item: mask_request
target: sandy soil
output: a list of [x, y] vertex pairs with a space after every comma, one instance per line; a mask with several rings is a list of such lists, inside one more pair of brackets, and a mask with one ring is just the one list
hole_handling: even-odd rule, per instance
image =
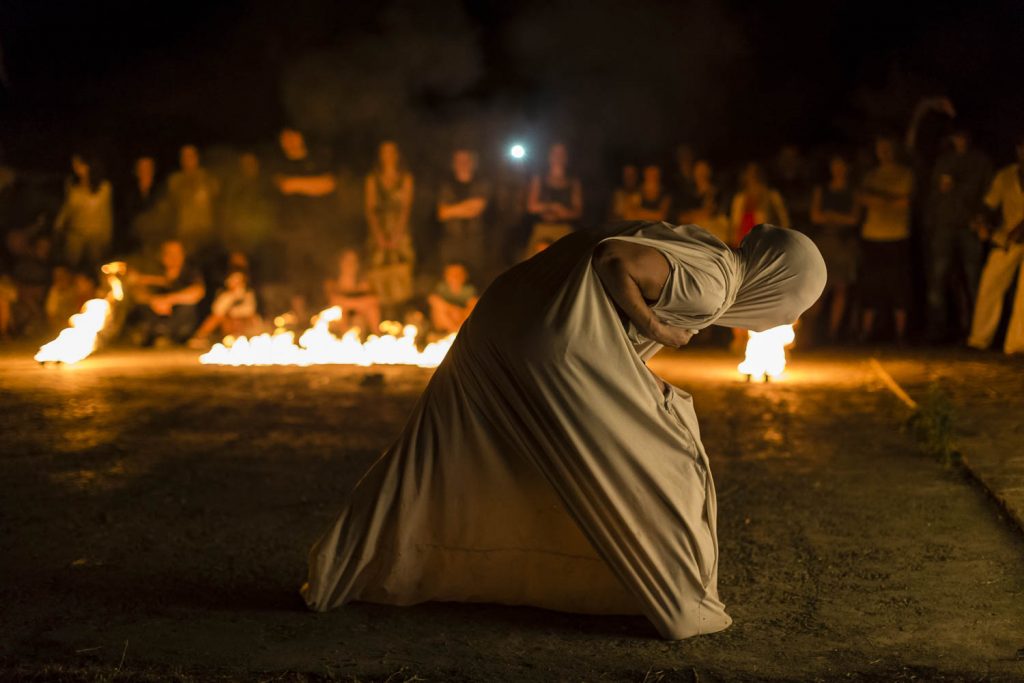
[[660, 641], [643, 618], [588, 617], [490, 605], [428, 604], [409, 609], [357, 604], [323, 616], [304, 611], [296, 591], [303, 577], [306, 550], [334, 513], [343, 494], [397, 431], [430, 371], [387, 368], [382, 386], [361, 386], [368, 371], [349, 368], [281, 369], [206, 369], [185, 353], [105, 353], [74, 367], [39, 367], [20, 353], [0, 356], [0, 679], [76, 679], [454, 680], [585, 681], [844, 680], [1024, 680], [1024, 541], [988, 497], [959, 473], [921, 455], [901, 426], [905, 413], [858, 356], [798, 357], [789, 381], [764, 386], [737, 382], [729, 358], [701, 350], [654, 361], [655, 370], [694, 394], [720, 495], [721, 593], [736, 623], [725, 632], [675, 643]]

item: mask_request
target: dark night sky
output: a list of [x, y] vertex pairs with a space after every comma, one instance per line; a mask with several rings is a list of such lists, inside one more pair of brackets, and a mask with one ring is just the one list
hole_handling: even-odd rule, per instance
[[6, 74], [0, 142], [11, 157], [44, 165], [65, 162], [70, 144], [100, 143], [127, 155], [152, 146], [169, 150], [186, 139], [203, 143], [251, 144], [270, 138], [285, 120], [296, 121], [334, 145], [361, 151], [361, 140], [389, 133], [416, 139], [458, 139], [466, 130], [489, 131], [518, 126], [541, 136], [566, 136], [578, 146], [591, 145], [597, 135], [606, 154], [628, 149], [647, 155], [685, 139], [726, 157], [769, 152], [785, 139], [814, 144], [829, 141], [858, 142], [877, 128], [900, 129], [918, 96], [947, 93], [984, 143], [1008, 147], [1024, 103], [1018, 80], [1024, 61], [1018, 38], [1024, 34], [1024, 14], [1015, 0], [940, 5], [934, 2], [881, 0], [800, 2], [557, 0], [452, 0], [349, 3], [327, 0], [92, 3], [34, 0], [0, 2], [0, 30]]

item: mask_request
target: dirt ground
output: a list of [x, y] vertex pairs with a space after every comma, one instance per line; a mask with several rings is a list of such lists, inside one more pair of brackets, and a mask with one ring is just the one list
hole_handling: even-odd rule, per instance
[[430, 604], [406, 609], [360, 604], [326, 614], [308, 613], [298, 597], [307, 549], [331, 518], [345, 492], [395, 434], [429, 376], [428, 369], [385, 368], [381, 385], [364, 382], [369, 371], [355, 368], [209, 368], [185, 352], [105, 352], [74, 367], [40, 367], [17, 349], [0, 353], [0, 679], [370, 680], [659, 681], [805, 680], [1024, 680], [1024, 540], [987, 495], [961, 473], [921, 454], [902, 424], [907, 412], [878, 382], [860, 354], [800, 355], [786, 381], [766, 385], [741, 383], [725, 354], [693, 350], [653, 361], [654, 370], [693, 393], [720, 495], [721, 593], [736, 623], [723, 633], [677, 642], [663, 642], [641, 618], [589, 617], [491, 605]]

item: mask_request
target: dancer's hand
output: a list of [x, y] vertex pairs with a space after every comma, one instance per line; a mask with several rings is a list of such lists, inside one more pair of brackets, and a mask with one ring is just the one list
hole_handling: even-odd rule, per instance
[[663, 321], [656, 319], [652, 324], [646, 335], [654, 341], [671, 348], [680, 348], [688, 343], [697, 332], [694, 330], [686, 329], [671, 325]]

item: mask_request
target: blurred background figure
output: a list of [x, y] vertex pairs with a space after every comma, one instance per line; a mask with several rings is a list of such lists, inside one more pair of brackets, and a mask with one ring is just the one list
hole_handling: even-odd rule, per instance
[[[1024, 136], [1017, 141], [1016, 152], [1018, 161], [1003, 168], [995, 176], [984, 198], [984, 206], [997, 217], [989, 223], [999, 225], [991, 233], [992, 247], [982, 272], [968, 345], [977, 349], [986, 349], [991, 346], [1000, 323], [1006, 294], [1016, 278], [1017, 286], [1004, 345], [1005, 353], [1024, 353], [1024, 279], [1021, 275], [1021, 267], [1024, 262], [1024, 177]], [[983, 235], [990, 231], [983, 228]]]
[[[260, 277], [273, 305], [282, 307], [288, 305], [300, 320], [307, 320], [311, 303], [319, 293], [319, 279], [329, 264], [323, 255], [332, 253], [333, 248], [327, 246], [335, 237], [330, 229], [337, 226], [333, 219], [335, 209], [332, 197], [336, 190], [336, 178], [331, 172], [330, 157], [326, 152], [311, 150], [302, 132], [290, 127], [282, 129], [278, 139], [280, 154], [273, 165], [271, 176], [277, 191], [279, 236], [270, 242], [257, 266]], [[287, 304], [281, 300], [281, 295], [288, 286], [293, 294]], [[282, 308], [273, 308], [275, 314]]]
[[583, 211], [583, 194], [580, 179], [568, 175], [569, 154], [565, 143], [555, 143], [549, 148], [547, 170], [543, 175], [534, 175], [531, 179], [527, 205], [528, 213], [532, 216], [534, 223], [527, 245], [527, 252], [532, 252], [535, 242], [543, 240], [555, 241], [572, 232]]
[[76, 153], [71, 160], [73, 175], [66, 183], [64, 201], [55, 221], [55, 229], [62, 239], [64, 261], [74, 268], [96, 268], [109, 256], [112, 239], [113, 213], [112, 198], [113, 192], [111, 184], [106, 178], [100, 163], [96, 158]]
[[478, 295], [475, 286], [470, 283], [468, 270], [462, 263], [452, 262], [444, 265], [442, 278], [428, 298], [432, 328], [435, 332], [445, 335], [457, 332], [477, 303]]
[[730, 238], [728, 242], [731, 246], [737, 246], [751, 229], [757, 225], [765, 223], [783, 227], [790, 227], [790, 220], [786, 206], [780, 194], [774, 189], [768, 186], [761, 165], [755, 162], [749, 162], [744, 168], [740, 178], [741, 187], [734, 197], [730, 213]]
[[404, 166], [397, 143], [388, 139], [379, 145], [377, 162], [365, 180], [365, 215], [369, 231], [368, 251], [370, 264], [368, 277], [388, 317], [398, 317], [398, 309], [413, 296], [413, 266], [415, 257], [410, 228], [410, 218], [414, 192], [414, 177]]
[[637, 196], [639, 192], [639, 170], [635, 164], [624, 164], [621, 170], [620, 184], [614, 189], [610, 209], [610, 220], [627, 220], [629, 208], [638, 202]]
[[250, 285], [247, 270], [235, 269], [229, 272], [224, 281], [223, 287], [217, 293], [213, 301], [210, 313], [188, 341], [188, 347], [199, 349], [209, 348], [211, 335], [223, 336], [252, 336], [259, 333], [262, 324], [257, 313], [257, 301], [255, 292]]
[[179, 154], [179, 169], [168, 178], [167, 197], [174, 228], [174, 238], [181, 243], [199, 264], [207, 264], [214, 256], [216, 249], [216, 203], [220, 190], [220, 182], [201, 165], [200, 155], [197, 146], [189, 144], [182, 147]]
[[693, 185], [689, 195], [684, 195], [680, 199], [684, 204], [683, 208], [672, 206], [675, 219], [681, 224], [696, 224], [704, 228], [724, 242], [729, 243], [729, 220], [724, 212], [719, 188], [714, 181], [712, 167], [709, 161], [699, 158], [693, 165], [692, 177]]
[[132, 336], [133, 342], [139, 346], [155, 345], [161, 347], [183, 343], [190, 338], [199, 320], [197, 306], [206, 294], [202, 273], [188, 262], [184, 245], [178, 240], [168, 240], [160, 246], [160, 272], [132, 274], [129, 270], [128, 284], [131, 288], [131, 299], [137, 304], [133, 314], [136, 319], [136, 327]]
[[626, 220], [659, 221], [668, 219], [671, 202], [671, 195], [664, 189], [661, 179], [661, 169], [656, 165], [651, 164], [644, 167], [639, 191], [631, 195], [631, 202], [626, 206]]
[[807, 232], [810, 226], [811, 186], [808, 165], [797, 145], [787, 144], [781, 147], [774, 161], [772, 172], [772, 184], [781, 195], [785, 203], [790, 222], [787, 226]]
[[269, 179], [263, 174], [258, 156], [251, 152], [244, 152], [239, 157], [236, 171], [225, 184], [222, 215], [222, 239], [224, 248], [229, 251], [241, 251], [259, 263], [276, 228], [275, 212]]
[[813, 225], [811, 234], [825, 261], [829, 273], [825, 290], [809, 316], [816, 323], [823, 308], [828, 307], [827, 338], [831, 344], [839, 341], [841, 328], [845, 318], [849, 292], [856, 279], [860, 246], [857, 228], [858, 214], [855, 195], [850, 179], [850, 166], [843, 155], [833, 154], [829, 161], [829, 179], [827, 183], [814, 187], [809, 219]]
[[366, 277], [358, 251], [353, 248], [346, 248], [339, 254], [335, 276], [324, 281], [324, 293], [328, 306], [340, 306], [343, 312], [342, 325], [344, 331], [352, 327], [359, 327], [364, 334], [378, 334], [381, 318], [381, 309], [380, 302]]
[[476, 152], [466, 149], [460, 149], [453, 152], [451, 164], [452, 174], [441, 184], [438, 196], [437, 217], [442, 227], [439, 248], [440, 263], [456, 261], [466, 263], [476, 272], [483, 272], [489, 265], [487, 257], [485, 226], [485, 214], [491, 195], [490, 183], [478, 176]]
[[[986, 156], [972, 147], [970, 133], [964, 129], [956, 129], [949, 139], [950, 148], [937, 158], [927, 189], [923, 215], [927, 297], [927, 340], [932, 343], [951, 341], [955, 337], [962, 341], [964, 332], [969, 327], [980, 276], [983, 245], [976, 231], [971, 228], [971, 222], [981, 209], [983, 198], [992, 174], [991, 164]], [[957, 312], [955, 330], [948, 323], [951, 309]]]
[[154, 247], [170, 237], [166, 220], [159, 213], [160, 206], [157, 189], [156, 174], [157, 169], [154, 157], [146, 155], [137, 158], [133, 164], [132, 175], [128, 188], [124, 190], [119, 189], [115, 204], [117, 208], [117, 223], [115, 227], [115, 249], [117, 253], [134, 253], [146, 247]]
[[878, 311], [892, 308], [895, 336], [898, 343], [905, 342], [907, 326], [907, 309], [911, 301], [910, 204], [915, 180], [911, 168], [897, 162], [894, 139], [882, 136], [874, 142], [877, 165], [865, 174], [858, 193], [858, 201], [865, 211], [865, 218], [861, 230], [863, 257], [859, 286], [863, 308], [860, 332], [861, 342], [872, 338]]
[[675, 165], [671, 180], [671, 190], [673, 198], [673, 204], [678, 209], [687, 206], [687, 201], [693, 196], [694, 174], [694, 168], [696, 156], [693, 148], [687, 144], [681, 144], [676, 147], [674, 157]]

